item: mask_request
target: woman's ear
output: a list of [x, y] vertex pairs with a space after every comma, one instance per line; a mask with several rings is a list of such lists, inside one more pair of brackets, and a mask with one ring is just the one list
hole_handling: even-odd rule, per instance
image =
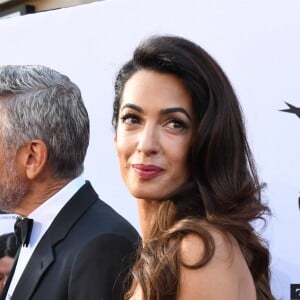
[[48, 157], [48, 150], [46, 144], [41, 140], [36, 139], [30, 141], [25, 145], [19, 149], [19, 160], [21, 163], [26, 176], [29, 180], [32, 180], [39, 176], [43, 171], [47, 163]]

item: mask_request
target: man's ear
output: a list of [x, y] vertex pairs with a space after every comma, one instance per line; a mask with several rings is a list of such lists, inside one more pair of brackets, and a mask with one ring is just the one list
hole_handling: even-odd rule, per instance
[[48, 158], [48, 150], [46, 144], [41, 140], [36, 139], [30, 141], [22, 147], [19, 150], [19, 161], [20, 159], [22, 165], [25, 172], [26, 177], [30, 180], [36, 179], [35, 178], [39, 175], [40, 175], [46, 166]]

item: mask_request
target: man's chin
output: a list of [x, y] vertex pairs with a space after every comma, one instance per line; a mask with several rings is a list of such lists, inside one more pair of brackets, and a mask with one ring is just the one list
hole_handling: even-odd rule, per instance
[[13, 206], [10, 204], [2, 204], [1, 202], [0, 209], [1, 213], [15, 213], [15, 206]]
[[23, 190], [19, 189], [18, 192], [19, 193], [13, 193], [13, 196], [11, 195], [8, 197], [3, 198], [1, 195], [0, 199], [0, 211], [2, 211], [6, 213], [15, 213], [19, 210], [17, 209], [20, 208], [22, 200], [23, 199], [25, 194], [27, 193], [28, 189], [24, 187], [24, 189]]

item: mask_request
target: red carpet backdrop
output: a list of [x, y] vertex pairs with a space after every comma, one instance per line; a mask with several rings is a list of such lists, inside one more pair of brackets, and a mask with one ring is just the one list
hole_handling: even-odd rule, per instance
[[17, 215], [11, 214], [0, 214], [0, 235], [10, 232], [11, 232], [15, 231], [13, 229], [15, 221], [16, 221]]
[[[300, 299], [300, 242], [299, 238], [300, 222], [299, 200], [300, 194], [300, 55], [300, 1], [259, 0], [247, 1], [230, 0], [226, 1], [172, 0], [107, 0], [96, 3], [31, 15], [0, 20], [1, 45], [0, 50], [0, 64], [41, 64], [49, 66], [68, 75], [81, 88], [91, 119], [91, 142], [86, 162], [85, 177], [92, 181], [102, 199], [109, 203], [139, 228], [135, 202], [128, 193], [120, 177], [113, 142], [113, 130], [111, 124], [113, 93], [113, 82], [117, 70], [129, 57], [140, 40], [150, 35], [163, 33], [181, 35], [198, 43], [217, 59], [231, 80], [241, 101], [245, 115], [249, 139], [257, 162], [260, 176], [267, 185], [264, 196], [272, 208], [273, 216], [264, 230], [259, 223], [257, 227], [267, 239], [272, 253], [272, 285], [278, 300]], [[0, 227], [4, 226], [1, 220]]]

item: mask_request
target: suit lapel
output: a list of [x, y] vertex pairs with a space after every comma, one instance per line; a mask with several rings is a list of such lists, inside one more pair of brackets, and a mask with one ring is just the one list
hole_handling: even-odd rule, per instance
[[86, 210], [94, 203], [98, 200], [98, 196], [88, 181], [66, 204], [59, 213], [42, 238], [37, 246], [19, 280], [11, 299], [29, 299], [33, 293], [40, 279], [47, 269], [53, 263], [55, 259], [53, 250], [54, 246], [64, 239], [75, 223]]
[[29, 299], [40, 278], [46, 270], [51, 264], [54, 259], [52, 248], [49, 242], [49, 238], [42, 239], [44, 240], [40, 242], [38, 246], [35, 250], [33, 256], [29, 261], [16, 287], [11, 299]]

